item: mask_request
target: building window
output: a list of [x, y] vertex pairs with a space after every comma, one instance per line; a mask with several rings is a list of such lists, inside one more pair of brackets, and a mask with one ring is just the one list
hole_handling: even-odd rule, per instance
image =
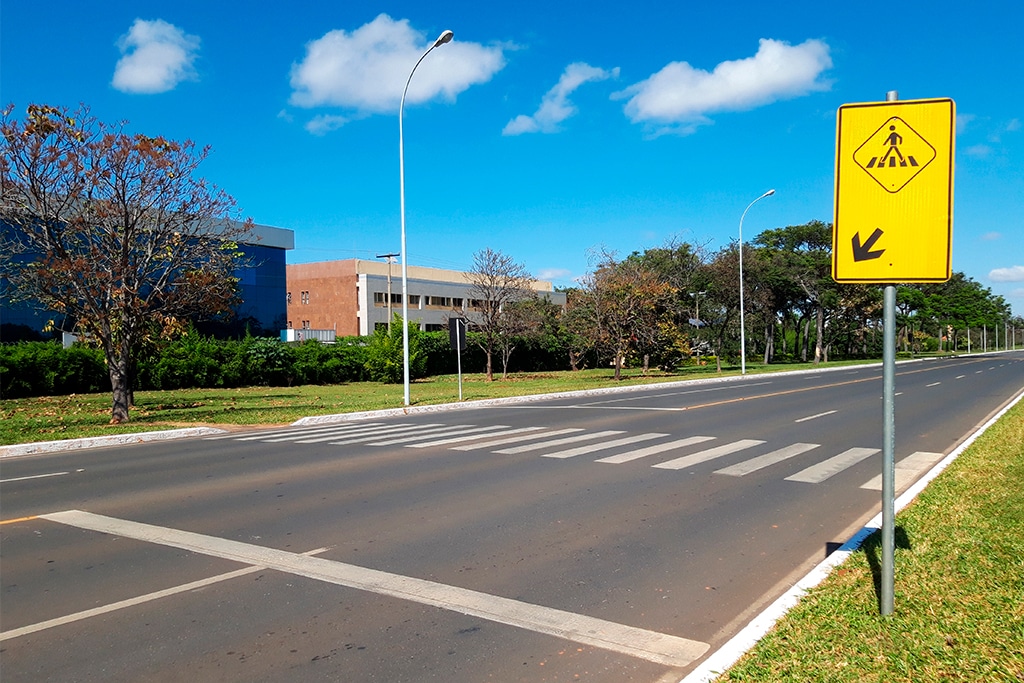
[[420, 295], [413, 295], [409, 294], [409, 306], [420, 306]]
[[310, 321], [308, 320], [303, 320], [302, 323], [302, 329], [310, 329]]
[[452, 307], [456, 309], [463, 309], [463, 298], [459, 297], [460, 298], [452, 298]]
[[387, 303], [386, 298], [386, 292], [374, 292], [374, 302], [375, 306], [386, 306]]
[[304, 304], [310, 304], [310, 291], [303, 291], [300, 293], [301, 303]]
[[425, 326], [427, 332], [440, 331], [446, 329], [446, 325], [442, 324], [437, 324], [427, 323]]
[[286, 293], [286, 303], [290, 305], [292, 302], [292, 296], [290, 291]]

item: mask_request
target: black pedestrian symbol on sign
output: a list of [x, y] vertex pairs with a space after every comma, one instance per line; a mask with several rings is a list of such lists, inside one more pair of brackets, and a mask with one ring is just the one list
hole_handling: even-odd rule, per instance
[[900, 167], [907, 167], [909, 162], [909, 166], [916, 167], [919, 165], [912, 155], [905, 157], [900, 151], [899, 147], [903, 142], [903, 138], [896, 131], [896, 125], [889, 125], [890, 135], [886, 138], [885, 143], [889, 146], [879, 162], [877, 156], [871, 158], [865, 168], [872, 168], [876, 167], [876, 160], [879, 168], [886, 167], [887, 160], [889, 168]]

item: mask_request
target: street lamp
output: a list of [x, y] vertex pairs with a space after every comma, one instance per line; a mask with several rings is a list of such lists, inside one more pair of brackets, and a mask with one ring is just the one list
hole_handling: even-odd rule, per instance
[[745, 336], [744, 313], [743, 263], [743, 245], [742, 230], [743, 220], [747, 212], [756, 202], [767, 197], [771, 196], [775, 193], [775, 189], [770, 189], [749, 204], [746, 208], [741, 216], [739, 227], [739, 278], [741, 343], [741, 375], [745, 375], [746, 370], [745, 355]]
[[405, 198], [404, 148], [403, 125], [403, 118], [404, 106], [408, 89], [416, 69], [426, 56], [435, 48], [451, 41], [454, 33], [450, 30], [445, 30], [421, 56], [414, 66], [407, 80], [400, 103], [399, 116], [400, 189], [401, 237], [400, 251], [402, 260], [401, 278], [402, 282], [403, 340], [404, 400], [406, 406], [410, 406], [410, 370], [408, 320], [408, 298], [406, 232]]

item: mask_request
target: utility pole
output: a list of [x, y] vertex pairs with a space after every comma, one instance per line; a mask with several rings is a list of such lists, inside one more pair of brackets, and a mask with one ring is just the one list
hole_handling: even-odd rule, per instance
[[379, 254], [375, 257], [380, 258], [387, 259], [388, 266], [387, 285], [387, 323], [389, 334], [391, 330], [392, 318], [392, 271], [391, 266], [394, 262], [394, 259], [400, 254], [396, 253], [389, 253], [387, 254]]

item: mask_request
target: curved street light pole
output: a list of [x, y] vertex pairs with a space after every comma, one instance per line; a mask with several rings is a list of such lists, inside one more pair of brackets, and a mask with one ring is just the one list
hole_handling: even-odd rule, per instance
[[451, 41], [454, 33], [450, 30], [445, 30], [437, 39], [421, 56], [410, 73], [401, 98], [399, 114], [400, 192], [401, 236], [400, 250], [402, 261], [401, 277], [402, 283], [403, 354], [404, 392], [404, 405], [410, 406], [410, 368], [408, 322], [408, 290], [406, 237], [405, 193], [403, 118], [404, 106], [408, 89], [415, 71], [426, 56], [435, 48]]
[[742, 230], [743, 220], [747, 212], [755, 203], [767, 197], [771, 196], [775, 193], [775, 189], [770, 189], [749, 204], [746, 208], [741, 216], [739, 227], [739, 271], [740, 315], [741, 357], [741, 375], [745, 375], [746, 371], [745, 354], [745, 332], [744, 309], [743, 265], [743, 245]]

